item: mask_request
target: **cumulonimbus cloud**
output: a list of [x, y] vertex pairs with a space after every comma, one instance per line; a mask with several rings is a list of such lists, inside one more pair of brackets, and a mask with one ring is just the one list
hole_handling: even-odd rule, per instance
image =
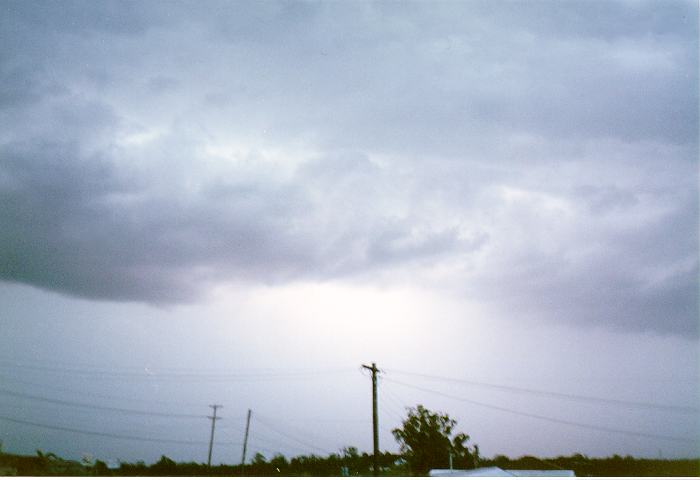
[[508, 310], [559, 321], [697, 335], [697, 42], [696, 7], [689, 3], [587, 4], [525, 6], [472, 2], [431, 9], [416, 4], [401, 12], [387, 11], [386, 5], [284, 4], [211, 4], [211, 11], [179, 2], [166, 12], [154, 4], [115, 9], [107, 2], [82, 11], [84, 4], [62, 3], [59, 15], [37, 5], [7, 2], [0, 30], [2, 43], [0, 117], [6, 127], [0, 137], [0, 278], [89, 298], [167, 303], [195, 300], [216, 283], [230, 280], [273, 283], [305, 279], [334, 279], [409, 268], [419, 283], [423, 272], [442, 268], [452, 288]]

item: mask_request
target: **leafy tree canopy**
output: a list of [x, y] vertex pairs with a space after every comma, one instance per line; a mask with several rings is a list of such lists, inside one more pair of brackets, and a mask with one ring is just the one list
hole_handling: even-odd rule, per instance
[[451, 454], [454, 468], [475, 468], [475, 458], [478, 453], [477, 446], [472, 450], [466, 445], [470, 437], [464, 433], [455, 433], [454, 429], [457, 422], [444, 413], [435, 413], [420, 405], [416, 407], [408, 409], [407, 416], [401, 428], [395, 428], [392, 432], [400, 446], [401, 452], [412, 472], [419, 475], [426, 475], [431, 468], [449, 468]]
[[258, 452], [253, 456], [252, 463], [253, 465], [265, 464], [267, 461], [265, 455], [259, 452]]

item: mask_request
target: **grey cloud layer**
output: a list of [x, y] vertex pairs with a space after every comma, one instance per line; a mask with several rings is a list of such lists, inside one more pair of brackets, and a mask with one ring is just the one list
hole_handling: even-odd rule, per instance
[[6, 127], [0, 134], [0, 275], [4, 279], [91, 298], [171, 303], [196, 299], [215, 283], [230, 281], [283, 282], [301, 278], [326, 279], [407, 270], [420, 282], [423, 273], [443, 269], [448, 287], [499, 306], [507, 313], [561, 321], [697, 335], [698, 217], [697, 199], [698, 61], [697, 6], [690, 2], [521, 2], [407, 3], [400, 10], [389, 4], [285, 3], [128, 3], [47, 2], [40, 4], [7, 1], [0, 22], [0, 119]]

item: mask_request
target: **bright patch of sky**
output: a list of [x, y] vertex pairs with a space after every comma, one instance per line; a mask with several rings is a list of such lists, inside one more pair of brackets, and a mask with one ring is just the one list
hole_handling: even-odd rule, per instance
[[[371, 449], [369, 383], [358, 367], [374, 360], [385, 370], [384, 427], [394, 427], [402, 406], [420, 403], [452, 413], [486, 455], [558, 454], [698, 456], [698, 415], [607, 404], [591, 405], [406, 376], [400, 370], [577, 395], [686, 407], [698, 406], [698, 8], [694, 2], [361, 2], [3, 2], [0, 8], [0, 268], [2, 382], [13, 392], [120, 406], [160, 407], [162, 401], [207, 415], [208, 404], [221, 402], [232, 421], [250, 408], [272, 423], [315, 417], [331, 423], [285, 424], [286, 433], [333, 452], [346, 444]], [[184, 425], [164, 418], [130, 419], [0, 395], [0, 418], [116, 434], [207, 440], [207, 421]], [[201, 460], [207, 446], [143, 444], [45, 429], [0, 419], [5, 449], [30, 453], [39, 448], [76, 458], [88, 450], [100, 457], [153, 460], [163, 453], [182, 460]], [[302, 377], [177, 381], [114, 375], [128, 366], [145, 373], [175, 368], [192, 372], [306, 372]], [[261, 426], [258, 448], [297, 454], [308, 448]], [[503, 409], [498, 410], [426, 392], [427, 388]], [[232, 443], [217, 461], [235, 462], [240, 455]], [[80, 367], [112, 373], [103, 378], [73, 372]], [[390, 433], [383, 429], [382, 448], [395, 449]], [[226, 441], [239, 442], [233, 423]]]

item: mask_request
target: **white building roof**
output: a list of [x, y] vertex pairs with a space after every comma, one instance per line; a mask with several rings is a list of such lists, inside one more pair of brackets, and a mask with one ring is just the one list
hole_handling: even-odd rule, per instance
[[501, 469], [497, 467], [487, 467], [485, 468], [479, 468], [471, 470], [461, 470], [439, 469], [433, 469], [429, 471], [429, 477], [470, 477], [474, 476], [493, 477], [511, 476]]
[[575, 477], [574, 471], [570, 470], [505, 470], [498, 467], [476, 468], [478, 469], [464, 470], [434, 469], [429, 472], [429, 477]]
[[515, 476], [520, 477], [575, 477], [575, 472], [571, 470], [512, 470], [510, 469], [505, 471]]

